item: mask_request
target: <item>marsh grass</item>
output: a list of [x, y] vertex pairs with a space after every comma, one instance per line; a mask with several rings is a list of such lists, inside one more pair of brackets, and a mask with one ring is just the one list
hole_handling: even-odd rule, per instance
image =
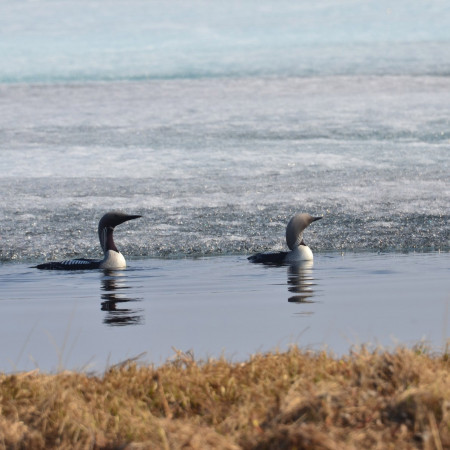
[[409, 349], [400, 348], [394, 351], [369, 351], [363, 348], [341, 358], [335, 358], [325, 352], [307, 352], [293, 346], [289, 351], [255, 355], [243, 363], [229, 363], [225, 359], [197, 362], [189, 355], [179, 352], [174, 360], [158, 368], [129, 361], [111, 368], [101, 376], [66, 371], [51, 375], [35, 371], [10, 375], [0, 374], [0, 448], [76, 448], [137, 449], [146, 448], [179, 449], [183, 448], [260, 449], [410, 448], [439, 449], [450, 448], [450, 392], [449, 359], [447, 354], [432, 354], [423, 348]]

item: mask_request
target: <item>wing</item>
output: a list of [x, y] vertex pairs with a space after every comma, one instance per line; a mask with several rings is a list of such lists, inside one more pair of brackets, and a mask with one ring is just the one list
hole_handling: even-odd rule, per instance
[[101, 261], [92, 259], [81, 258], [81, 259], [66, 260], [58, 262], [52, 262], [40, 264], [33, 267], [35, 268], [45, 270], [82, 270], [99, 269]]
[[288, 253], [289, 252], [264, 252], [262, 253], [258, 253], [248, 257], [248, 260], [253, 263], [271, 264], [276, 265], [283, 264], [284, 260]]

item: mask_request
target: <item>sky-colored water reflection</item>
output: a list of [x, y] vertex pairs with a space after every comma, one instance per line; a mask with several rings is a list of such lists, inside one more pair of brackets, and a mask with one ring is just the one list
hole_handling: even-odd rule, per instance
[[174, 354], [174, 349], [193, 352], [197, 358], [225, 356], [239, 361], [256, 352], [287, 348], [292, 342], [306, 348], [320, 349], [326, 348], [338, 354], [346, 353], [351, 345], [365, 344], [390, 346], [401, 344], [412, 346], [423, 339], [435, 349], [442, 349], [448, 336], [450, 291], [450, 253], [399, 254], [317, 254], [313, 265], [271, 267], [248, 263], [243, 256], [169, 260], [149, 259], [132, 261], [124, 271], [54, 272], [32, 269], [22, 264], [5, 264], [0, 267], [0, 337], [7, 345], [1, 346], [0, 371], [30, 370], [37, 367], [48, 372], [60, 368], [103, 370], [110, 364], [144, 353], [143, 361], [161, 363]]

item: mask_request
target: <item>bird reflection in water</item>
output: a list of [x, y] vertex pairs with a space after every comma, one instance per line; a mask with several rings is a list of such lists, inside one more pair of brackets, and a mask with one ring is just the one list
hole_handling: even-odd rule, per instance
[[315, 286], [312, 267], [313, 267], [313, 261], [304, 261], [288, 265], [288, 276], [287, 283], [289, 292], [295, 294], [288, 298], [288, 302], [295, 303], [315, 303], [312, 299], [314, 292], [313, 286]]
[[127, 278], [126, 273], [121, 270], [105, 270], [104, 275], [101, 281], [101, 310], [107, 312], [103, 321], [106, 325], [113, 326], [138, 325], [143, 323], [142, 309], [125, 307], [123, 306], [131, 306], [130, 303], [139, 301], [142, 299], [126, 295], [126, 292], [120, 292], [131, 288], [126, 284]]

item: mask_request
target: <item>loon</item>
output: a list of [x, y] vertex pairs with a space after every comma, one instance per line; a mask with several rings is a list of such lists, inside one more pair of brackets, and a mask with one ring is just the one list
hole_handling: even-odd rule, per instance
[[115, 244], [113, 238], [113, 234], [114, 228], [124, 222], [142, 217], [139, 215], [128, 215], [122, 212], [113, 211], [105, 214], [100, 220], [98, 228], [98, 233], [101, 246], [104, 252], [104, 258], [100, 260], [84, 258], [45, 263], [34, 266], [38, 269], [51, 270], [77, 270], [100, 269], [117, 269], [126, 267], [126, 262], [124, 256], [120, 253]]
[[313, 261], [313, 254], [310, 248], [305, 243], [303, 239], [303, 230], [313, 222], [322, 219], [322, 217], [314, 217], [306, 213], [293, 215], [288, 224], [286, 230], [286, 241], [290, 251], [276, 252], [268, 252], [258, 253], [247, 258], [249, 261], [255, 263], [274, 264], [293, 263], [303, 261]]

